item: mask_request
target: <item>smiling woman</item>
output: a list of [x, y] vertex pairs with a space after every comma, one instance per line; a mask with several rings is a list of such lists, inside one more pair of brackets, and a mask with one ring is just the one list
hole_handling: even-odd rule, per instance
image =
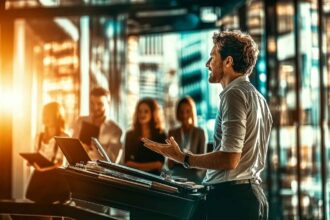
[[148, 138], [154, 141], [161, 142], [165, 143], [166, 135], [162, 127], [162, 123], [160, 114], [160, 110], [158, 104], [155, 99], [149, 98], [144, 98], [139, 101], [136, 106], [135, 112], [133, 118], [133, 129], [126, 133], [125, 142], [125, 156], [124, 161], [126, 165], [134, 168], [153, 173], [158, 174], [162, 168], [164, 161], [164, 157], [144, 147], [142, 141], [141, 143], [141, 138]]

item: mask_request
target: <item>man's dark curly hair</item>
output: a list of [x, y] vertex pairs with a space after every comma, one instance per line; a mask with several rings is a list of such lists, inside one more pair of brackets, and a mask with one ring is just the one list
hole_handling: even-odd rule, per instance
[[233, 70], [236, 72], [249, 75], [251, 74], [256, 62], [259, 51], [257, 45], [254, 41], [250, 35], [243, 33], [239, 31], [225, 31], [218, 33], [214, 33], [213, 38], [213, 42], [218, 48], [218, 52], [220, 53], [222, 60], [230, 56], [233, 58]]

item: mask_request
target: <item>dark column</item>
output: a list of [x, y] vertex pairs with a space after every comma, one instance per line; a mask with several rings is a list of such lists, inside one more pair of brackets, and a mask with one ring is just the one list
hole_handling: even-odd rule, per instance
[[[1, 94], [0, 107], [0, 174], [0, 198], [11, 198], [12, 190], [12, 122], [11, 107], [10, 103], [5, 103], [11, 99], [10, 94], [12, 90], [12, 77], [13, 55], [13, 37], [14, 39], [13, 30], [14, 32], [12, 20], [3, 19], [0, 17], [0, 90]], [[0, 15], [5, 13], [4, 12], [4, 5], [5, 4], [1, 3]]]
[[243, 5], [238, 9], [239, 23], [240, 30], [243, 32], [247, 32], [248, 31], [247, 22], [247, 5], [245, 4]]
[[318, 33], [319, 51], [319, 55], [320, 59], [319, 62], [320, 80], [319, 84], [320, 88], [320, 125], [321, 151], [320, 149], [321, 155], [321, 172], [322, 194], [322, 198], [323, 204], [322, 211], [323, 219], [327, 219], [327, 206], [330, 206], [327, 202], [327, 164], [326, 146], [325, 141], [325, 129], [324, 127], [326, 120], [325, 110], [326, 106], [326, 91], [324, 87], [324, 68], [326, 64], [325, 54], [322, 48], [324, 48], [323, 36], [325, 24], [324, 23], [323, 0], [318, 0]]
[[300, 38], [301, 16], [299, 6], [300, 0], [294, 0], [294, 30], [295, 50], [295, 74], [296, 82], [295, 87], [296, 101], [295, 99], [296, 105], [296, 111], [295, 115], [296, 115], [295, 121], [296, 125], [296, 141], [297, 163], [296, 169], [297, 175], [297, 180], [298, 184], [297, 188], [298, 198], [298, 215], [301, 220], [303, 216], [302, 203], [301, 184], [302, 180], [301, 171], [301, 140], [300, 136], [301, 126], [301, 105], [300, 101], [301, 79], [301, 63]]
[[279, 66], [277, 56], [277, 45], [275, 51], [270, 51], [269, 48], [270, 44], [276, 44], [278, 35], [277, 30], [277, 20], [278, 16], [276, 13], [276, 0], [264, 0], [265, 22], [266, 55], [267, 81], [267, 91], [268, 93], [267, 98], [272, 112], [273, 120], [273, 128], [276, 133], [276, 145], [274, 151], [269, 150], [267, 157], [267, 178], [268, 198], [269, 203], [270, 207], [270, 219], [274, 219], [273, 216], [276, 216], [280, 219], [282, 219], [282, 199], [280, 194], [280, 190], [282, 187], [281, 178], [279, 168], [272, 169], [271, 160], [272, 155], [277, 155], [277, 164], [280, 164], [281, 159], [280, 136], [280, 119], [281, 115], [278, 106], [280, 106], [280, 98], [278, 93], [279, 89]]

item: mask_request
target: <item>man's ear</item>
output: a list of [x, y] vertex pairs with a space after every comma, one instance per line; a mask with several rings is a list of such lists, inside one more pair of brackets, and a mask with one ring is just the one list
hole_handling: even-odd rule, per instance
[[226, 67], [230, 67], [233, 66], [233, 58], [230, 56], [228, 56], [225, 60], [225, 65]]

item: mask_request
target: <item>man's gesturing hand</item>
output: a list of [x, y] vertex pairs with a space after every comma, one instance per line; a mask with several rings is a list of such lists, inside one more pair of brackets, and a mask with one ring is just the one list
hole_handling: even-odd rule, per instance
[[145, 146], [153, 151], [154, 151], [179, 163], [183, 163], [184, 158], [184, 154], [181, 150], [177, 143], [172, 136], [168, 139], [166, 139], [166, 142], [167, 144], [158, 143], [150, 140], [146, 138], [141, 138], [142, 142], [144, 142], [144, 146]]

